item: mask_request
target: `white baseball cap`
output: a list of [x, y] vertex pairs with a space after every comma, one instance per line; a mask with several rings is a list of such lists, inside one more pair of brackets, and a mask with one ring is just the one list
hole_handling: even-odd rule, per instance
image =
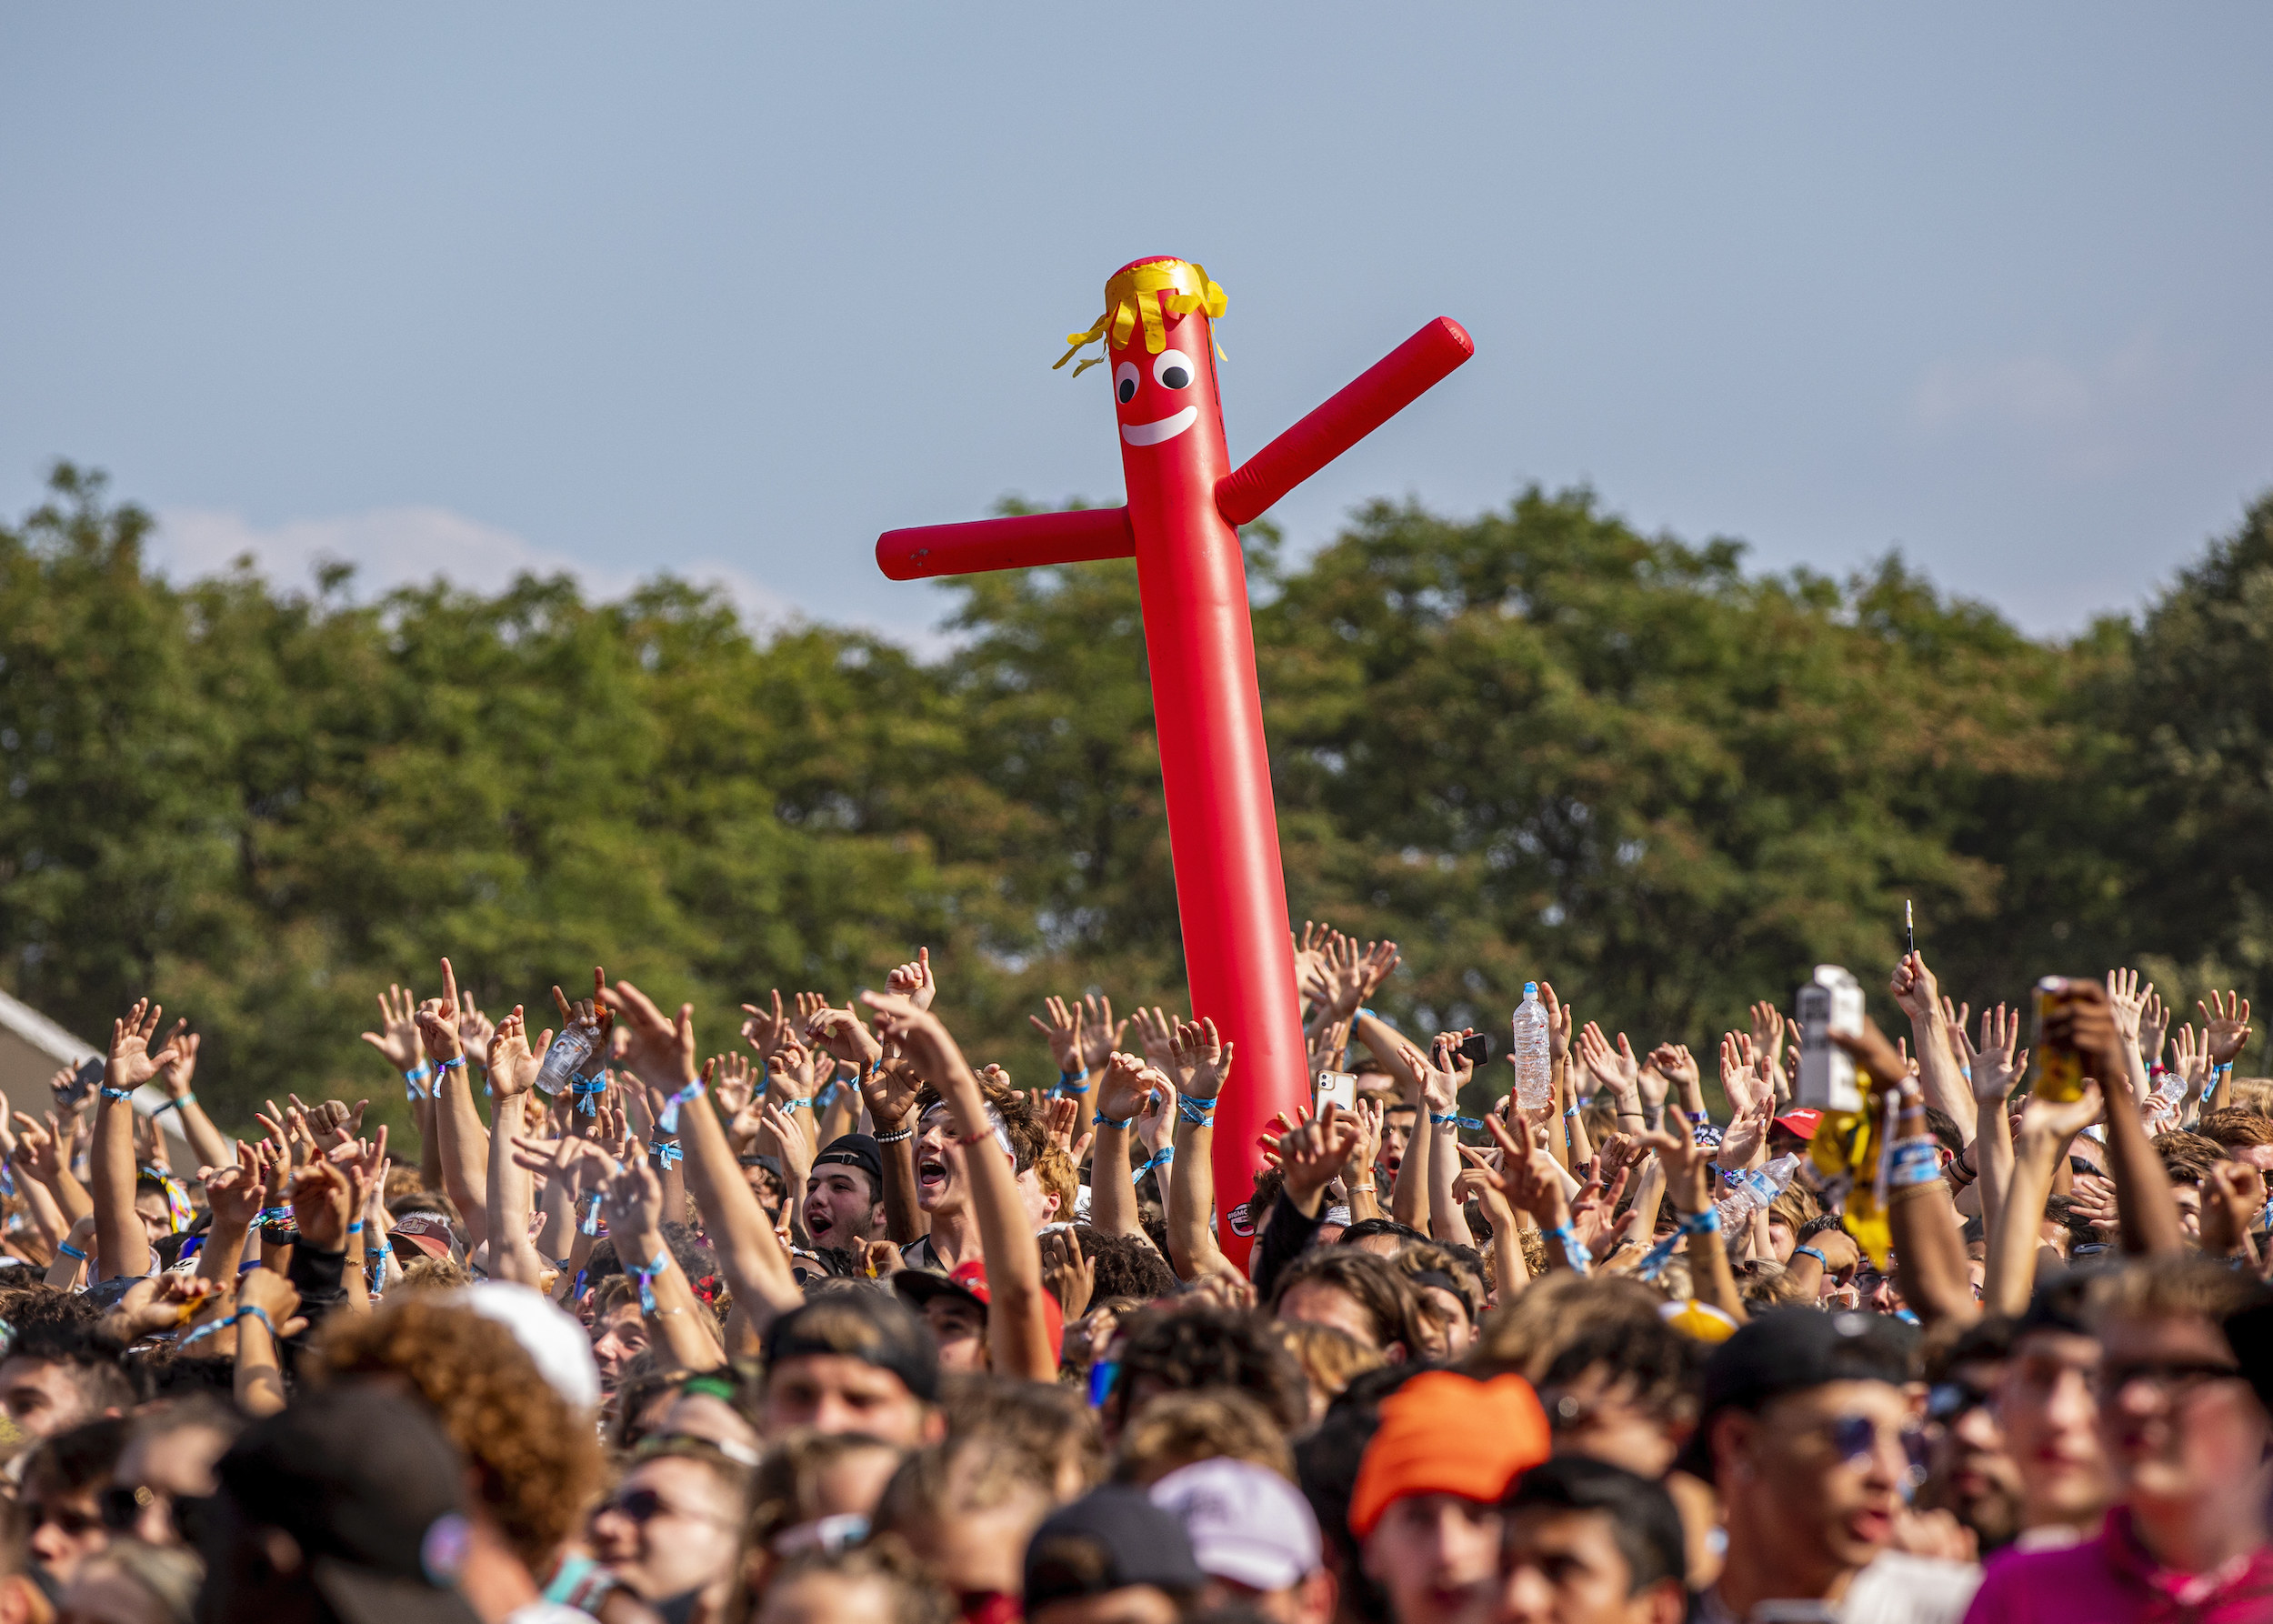
[[1308, 1502], [1297, 1488], [1271, 1469], [1232, 1458], [1216, 1458], [1185, 1467], [1162, 1477], [1149, 1490], [1154, 1504], [1183, 1521], [1199, 1568], [1209, 1576], [1263, 1591], [1287, 1589], [1321, 1566], [1320, 1531]]
[[446, 1294], [443, 1300], [504, 1325], [528, 1355], [546, 1382], [575, 1408], [596, 1411], [601, 1400], [600, 1384], [587, 1334], [578, 1321], [532, 1288], [516, 1283], [486, 1280]]

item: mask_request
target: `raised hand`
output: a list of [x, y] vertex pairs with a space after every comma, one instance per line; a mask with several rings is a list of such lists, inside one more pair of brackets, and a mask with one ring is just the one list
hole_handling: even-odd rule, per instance
[[2199, 1237], [2205, 1251], [2213, 1257], [2253, 1252], [2248, 1228], [2257, 1213], [2265, 1206], [2267, 1192], [2263, 1176], [2253, 1165], [2221, 1159], [2206, 1169], [2200, 1187]]
[[1786, 1040], [1785, 1020], [1781, 1011], [1772, 1001], [1760, 1000], [1749, 1007], [1750, 1046], [1756, 1057], [1765, 1056], [1771, 1068], [1780, 1067]]
[[248, 1228], [261, 1211], [265, 1191], [260, 1159], [255, 1150], [241, 1140], [235, 1142], [235, 1163], [217, 1168], [204, 1168], [199, 1171], [216, 1228]]
[[793, 1038], [775, 1050], [766, 1062], [767, 1091], [787, 1099], [811, 1099], [817, 1092], [820, 1085], [821, 1068], [813, 1051]]
[[1085, 1314], [1095, 1288], [1096, 1268], [1094, 1260], [1083, 1255], [1076, 1234], [1071, 1229], [1059, 1229], [1039, 1236], [1043, 1286], [1057, 1299], [1064, 1319], [1070, 1322]]
[[2197, 1001], [2207, 1025], [2207, 1048], [2211, 1067], [2229, 1066], [2246, 1045], [2250, 1034], [2248, 1000], [2231, 991], [2221, 995], [2212, 991], [2207, 1002]]
[[1980, 1045], [1977, 1048], [1959, 1028], [1956, 1038], [1964, 1048], [1975, 1098], [1985, 1105], [2002, 1105], [2027, 1069], [2030, 1051], [2015, 1048], [2021, 1027], [2020, 1012], [2001, 1003], [1980, 1016]]
[[361, 1033], [362, 1040], [376, 1048], [397, 1071], [407, 1072], [417, 1068], [423, 1057], [416, 1019], [417, 1003], [410, 989], [392, 985], [377, 999], [381, 1014], [380, 1031]]
[[1571, 1007], [1560, 1002], [1550, 982], [1541, 981], [1539, 985], [1540, 998], [1548, 1017], [1550, 1060], [1567, 1058], [1571, 1052], [1574, 1036], [1575, 1014]]
[[2087, 1128], [2102, 1119], [2104, 1104], [2100, 1085], [2095, 1080], [2087, 1082], [2077, 1100], [2057, 1103], [2032, 1093], [2023, 1108], [2019, 1132], [2021, 1136], [2051, 1139], [2062, 1145]]
[[1101, 1068], [1112, 1054], [1121, 1048], [1128, 1022], [1126, 1018], [1116, 1025], [1109, 997], [1096, 994], [1086, 994], [1083, 998], [1082, 1049], [1085, 1064], [1092, 1071]]
[[603, 1194], [603, 1208], [611, 1236], [621, 1236], [628, 1240], [660, 1232], [663, 1194], [661, 1182], [644, 1158], [636, 1158], [623, 1165], [610, 1179]]
[[1086, 1149], [1090, 1137], [1085, 1133], [1082, 1118], [1084, 1101], [1075, 1097], [1057, 1097], [1047, 1099], [1043, 1109], [1046, 1132], [1057, 1148], [1078, 1164], [1081, 1150]]
[[1258, 1136], [1258, 1144], [1274, 1157], [1283, 1174], [1286, 1194], [1297, 1208], [1310, 1215], [1327, 1185], [1338, 1177], [1363, 1139], [1358, 1125], [1341, 1114], [1338, 1104], [1329, 1100], [1323, 1113], [1313, 1118], [1307, 1111], [1299, 1111], [1289, 1125], [1275, 1140], [1267, 1134]]
[[1136, 1118], [1136, 1133], [1148, 1157], [1156, 1156], [1172, 1141], [1175, 1122], [1177, 1118], [1178, 1087], [1166, 1075], [1156, 1070], [1148, 1073], [1153, 1083]]
[[316, 1251], [344, 1251], [347, 1228], [355, 1208], [355, 1186], [347, 1173], [327, 1159], [318, 1158], [295, 1170], [289, 1183], [291, 1207], [304, 1243]]
[[743, 1004], [741, 1007], [746, 1018], [740, 1027], [741, 1035], [756, 1055], [759, 1066], [764, 1067], [783, 1046], [795, 1038], [796, 1025], [784, 1011], [779, 989], [772, 989], [770, 1011], [752, 1004]]
[[202, 1044], [201, 1034], [185, 1033], [169, 1045], [170, 1058], [157, 1057], [155, 1080], [171, 1100], [182, 1100], [191, 1096], [197, 1058]]
[[1733, 1112], [1740, 1115], [1752, 1102], [1756, 1093], [1755, 1080], [1757, 1076], [1749, 1039], [1737, 1033], [1727, 1033], [1720, 1039], [1719, 1066], [1724, 1092]]
[[1775, 1101], [1772, 1093], [1756, 1094], [1730, 1121], [1717, 1149], [1708, 1148], [1710, 1157], [1726, 1168], [1743, 1168], [1765, 1141], [1774, 1116]]
[[1347, 1171], [1352, 1182], [1367, 1183], [1380, 1155], [1385, 1129], [1386, 1107], [1377, 1099], [1359, 1098], [1353, 1104], [1351, 1118], [1359, 1132], [1359, 1140], [1351, 1156]]
[[1318, 1071], [1337, 1068], [1345, 1053], [1351, 1023], [1345, 1019], [1326, 1019], [1309, 1034], [1307, 1059], [1308, 1071], [1313, 1078]]
[[[806, 1039], [832, 1056], [865, 1070], [882, 1057], [882, 1045], [852, 1009], [829, 1007], [814, 1013], [806, 1023]], [[918, 1009], [927, 1009], [927, 1005], [910, 998]]]
[[2172, 1014], [2151, 986], [2146, 991], [2141, 1012], [2138, 1044], [2140, 1055], [2150, 1062], [2159, 1062]]
[[912, 1114], [922, 1086], [915, 1070], [904, 1060], [896, 1058], [886, 1060], [870, 1075], [863, 1092], [871, 1114], [879, 1128], [905, 1123]]
[[2139, 1040], [2141, 1016], [2146, 997], [2153, 992], [2151, 985], [2142, 989], [2138, 973], [2128, 968], [2117, 968], [2107, 973], [2106, 983], [2111, 1012], [2118, 1033], [2128, 1043], [2137, 1046]]
[[2169, 1041], [2173, 1070], [2181, 1078], [2188, 1094], [2199, 1093], [2207, 1083], [2210, 1068], [2207, 1038], [2189, 1024], [2179, 1029], [2178, 1034]]
[[1685, 1045], [1663, 1042], [1650, 1051], [1648, 1064], [1672, 1084], [1687, 1089], [1701, 1087], [1700, 1067]]
[[1176, 1023], [1157, 1006], [1148, 1009], [1139, 1005], [1133, 1015], [1146, 1058], [1149, 1063], [1165, 1070], [1174, 1067], [1174, 1035]]
[[489, 1074], [489, 1088], [493, 1098], [502, 1100], [533, 1090], [544, 1051], [553, 1036], [548, 1029], [533, 1048], [526, 1036], [524, 1008], [517, 1004], [503, 1021], [495, 1024], [486, 1051], [486, 1065]]
[[1639, 1065], [1624, 1033], [1620, 1033], [1614, 1051], [1597, 1025], [1590, 1021], [1578, 1035], [1577, 1046], [1579, 1061], [1598, 1085], [1612, 1093], [1622, 1108], [1640, 1108]]
[[1300, 934], [1292, 934], [1296, 987], [1299, 997], [1318, 999], [1326, 968], [1326, 949], [1335, 933], [1330, 926], [1306, 921]]
[[937, 988], [929, 959], [927, 947], [919, 947], [917, 958], [896, 967], [887, 973], [885, 985], [889, 992], [907, 997], [920, 1009], [928, 1010], [935, 1001]]
[[1174, 1041], [1175, 1064], [1183, 1079], [1182, 1093], [1198, 1101], [1217, 1099], [1232, 1070], [1236, 1045], [1221, 1039], [1211, 1018], [1204, 1018], [1195, 1023], [1178, 1022]]
[[148, 1050], [162, 1018], [163, 1009], [145, 998], [137, 1001], [125, 1018], [115, 1021], [104, 1086], [109, 1089], [130, 1092], [153, 1079], [161, 1067], [176, 1062], [180, 1057], [179, 1042], [188, 1025], [185, 1020], [179, 1021], [155, 1056]]
[[316, 1152], [326, 1154], [358, 1137], [364, 1114], [370, 1101], [359, 1100], [352, 1109], [343, 1101], [333, 1099], [319, 1101], [314, 1108], [306, 1105], [295, 1095], [287, 1095], [293, 1111], [304, 1125], [309, 1141]]
[[52, 1186], [61, 1177], [62, 1166], [60, 1123], [55, 1114], [49, 1114], [45, 1128], [29, 1116], [20, 1112], [12, 1114], [17, 1142], [10, 1159], [40, 1183]]
[[1086, 1069], [1082, 1039], [1083, 1009], [1078, 1001], [1071, 1004], [1053, 995], [1044, 1001], [1049, 1019], [1046, 1023], [1039, 1017], [1029, 1016], [1030, 1023], [1046, 1037], [1061, 1077], [1073, 1077]]
[[653, 1001], [628, 981], [619, 981], [612, 987], [597, 986], [599, 1000], [613, 1015], [627, 1039], [623, 1064], [652, 1089], [673, 1092], [697, 1078], [692, 1004], [682, 1004], [675, 1018], [666, 1016]]
[[457, 1021], [461, 1043], [468, 1054], [486, 1054], [494, 1031], [494, 1022], [477, 1007], [471, 993], [461, 991]]
[[1930, 1020], [1937, 1008], [1938, 991], [1937, 980], [1919, 953], [1913, 951], [1899, 959], [1892, 975], [1889, 989], [1898, 1005], [1914, 1022]]
[[[1116, 1053], [1109, 1059], [1096, 1095], [1096, 1114], [1114, 1122], [1136, 1118], [1152, 1093], [1156, 1080], [1166, 1084], [1166, 1077], [1132, 1056]], [[1068, 1099], [1059, 1102], [1078, 1109], [1078, 1102]]]

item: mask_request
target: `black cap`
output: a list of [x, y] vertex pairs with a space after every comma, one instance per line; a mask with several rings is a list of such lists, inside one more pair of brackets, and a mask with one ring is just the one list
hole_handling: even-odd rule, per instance
[[813, 1163], [815, 1169], [826, 1165], [845, 1165], [860, 1168], [869, 1175], [872, 1198], [880, 1198], [883, 1191], [884, 1168], [881, 1147], [872, 1136], [852, 1131], [840, 1136], [819, 1152]]
[[864, 1290], [829, 1292], [773, 1320], [763, 1338], [763, 1360], [769, 1376], [785, 1361], [803, 1357], [834, 1355], [852, 1358], [897, 1376], [913, 1395], [927, 1403], [936, 1399], [939, 1378], [937, 1347], [927, 1327], [908, 1309], [883, 1294]]
[[2273, 1301], [2259, 1300], [2226, 1317], [2223, 1330], [2247, 1379], [2268, 1411], [2273, 1413]]
[[347, 1624], [475, 1624], [477, 1616], [455, 1588], [470, 1539], [462, 1508], [464, 1467], [461, 1458], [424, 1407], [370, 1387], [352, 1384], [304, 1397], [246, 1431], [215, 1466], [218, 1482], [247, 1520], [284, 1530], [301, 1547], [320, 1592]]
[[1024, 1606], [1028, 1616], [1049, 1602], [1104, 1594], [1130, 1587], [1150, 1586], [1172, 1592], [1197, 1591], [1207, 1580], [1196, 1561], [1184, 1524], [1178, 1517], [1153, 1504], [1146, 1490], [1128, 1485], [1106, 1485], [1057, 1510], [1040, 1524], [1030, 1539], [1024, 1560]]
[[1709, 1482], [1714, 1478], [1708, 1430], [1714, 1415], [1725, 1409], [1757, 1410], [1777, 1397], [1837, 1381], [1863, 1380], [1901, 1385], [1909, 1380], [1916, 1335], [1893, 1318], [1856, 1310], [1827, 1312], [1803, 1306], [1771, 1310], [1750, 1320], [1712, 1350], [1704, 1367], [1702, 1408], [1697, 1429], [1675, 1466]]

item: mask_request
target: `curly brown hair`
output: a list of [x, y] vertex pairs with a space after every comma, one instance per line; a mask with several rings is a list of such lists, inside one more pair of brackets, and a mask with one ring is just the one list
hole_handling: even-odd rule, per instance
[[381, 1375], [403, 1378], [426, 1404], [478, 1475], [481, 1498], [515, 1550], [533, 1572], [544, 1572], [560, 1544], [572, 1533], [600, 1485], [603, 1460], [589, 1417], [579, 1413], [546, 1382], [507, 1328], [430, 1293], [390, 1298], [367, 1316], [334, 1315], [325, 1326], [320, 1348], [321, 1379]]

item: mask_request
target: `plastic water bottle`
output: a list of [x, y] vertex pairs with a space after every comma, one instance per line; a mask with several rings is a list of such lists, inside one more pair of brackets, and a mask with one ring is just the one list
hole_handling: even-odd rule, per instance
[[1768, 1208], [1792, 1182], [1800, 1162], [1798, 1157], [1789, 1154], [1777, 1158], [1760, 1168], [1746, 1170], [1717, 1206], [1725, 1235], [1749, 1222], [1755, 1214]]
[[1538, 997], [1537, 982], [1525, 983], [1523, 1001], [1512, 1016], [1512, 1054], [1516, 1074], [1515, 1094], [1520, 1108], [1532, 1111], [1547, 1108], [1553, 1103], [1548, 1015]]
[[573, 1020], [556, 1037], [546, 1054], [534, 1086], [546, 1096], [556, 1095], [580, 1073], [585, 1062], [593, 1053], [599, 1037], [596, 1031]]

